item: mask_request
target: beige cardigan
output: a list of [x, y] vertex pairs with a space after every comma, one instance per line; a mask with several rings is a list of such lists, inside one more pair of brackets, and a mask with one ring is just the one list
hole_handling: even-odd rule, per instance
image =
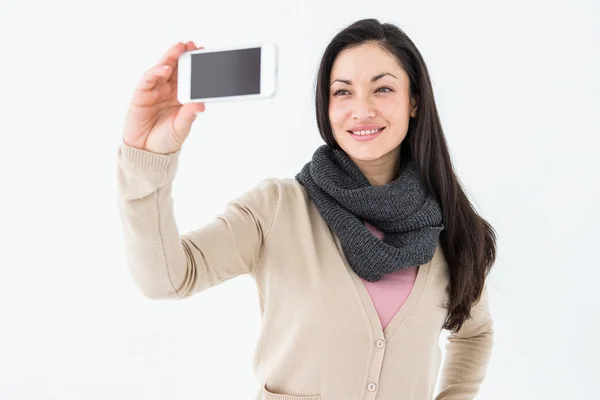
[[415, 284], [406, 302], [384, 330], [364, 284], [347, 264], [337, 238], [328, 227], [300, 184], [291, 179], [266, 179], [255, 187], [228, 204], [220, 216], [199, 229], [180, 235], [173, 213], [172, 185], [180, 152], [162, 155], [134, 148], [121, 142], [118, 153], [119, 204], [130, 273], [144, 295], [153, 299], [181, 299], [242, 274], [253, 276], [260, 301], [262, 326], [254, 357], [254, 371], [259, 384], [255, 400], [385, 400], [474, 399], [483, 380], [492, 349], [493, 333], [486, 292], [459, 333], [449, 337], [439, 393], [434, 393], [441, 362], [439, 339], [447, 312], [441, 305], [447, 298], [448, 270], [442, 250], [439, 245], [431, 262], [420, 266]]

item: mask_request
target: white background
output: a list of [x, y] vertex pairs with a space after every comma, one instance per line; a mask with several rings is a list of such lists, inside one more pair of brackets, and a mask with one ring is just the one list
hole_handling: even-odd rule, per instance
[[127, 103], [141, 76], [176, 42], [191, 40], [206, 47], [272, 41], [279, 47], [279, 85], [276, 97], [266, 100], [207, 105], [206, 112], [198, 117], [182, 154], [174, 188], [175, 210], [180, 231], [188, 231], [211, 220], [231, 198], [268, 176], [293, 177], [321, 143], [316, 127], [313, 96], [317, 65], [326, 45], [336, 32], [357, 19], [373, 17], [402, 27], [421, 50], [432, 77], [437, 104], [457, 172], [477, 209], [499, 232], [499, 255], [491, 279], [491, 298], [496, 330], [494, 354], [478, 399], [590, 399], [597, 396], [600, 310], [600, 235], [599, 90], [600, 3], [593, 1], [319, 1], [136, 1], [100, 2], [36, 1], [0, 1], [0, 174], [0, 399], [180, 400], [252, 398], [257, 388], [251, 362], [260, 322], [257, 294], [250, 276], [238, 277], [182, 302], [145, 300], [127, 273], [116, 199], [116, 159]]

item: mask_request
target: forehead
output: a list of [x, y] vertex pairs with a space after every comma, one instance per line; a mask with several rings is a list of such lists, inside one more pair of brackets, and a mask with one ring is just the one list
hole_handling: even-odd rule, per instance
[[339, 53], [334, 62], [331, 73], [331, 80], [338, 79], [369, 79], [373, 76], [384, 71], [392, 73], [398, 77], [403, 74], [403, 70], [395, 57], [391, 55], [376, 44], [368, 43], [352, 48], [346, 49]]

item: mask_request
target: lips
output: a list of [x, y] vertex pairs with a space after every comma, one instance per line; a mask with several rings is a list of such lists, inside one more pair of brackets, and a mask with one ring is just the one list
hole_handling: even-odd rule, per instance
[[383, 125], [375, 124], [358, 124], [350, 128], [350, 131], [369, 130], [373, 130], [381, 128], [385, 128], [384, 127]]
[[352, 138], [358, 141], [368, 141], [373, 139], [380, 135], [385, 128], [381, 128], [376, 130], [360, 131], [356, 132], [348, 131]]
[[353, 130], [349, 130], [348, 132], [356, 136], [365, 136], [374, 135], [379, 133], [385, 129], [384, 127], [378, 127], [380, 128], [364, 129], [356, 130], [358, 129]]

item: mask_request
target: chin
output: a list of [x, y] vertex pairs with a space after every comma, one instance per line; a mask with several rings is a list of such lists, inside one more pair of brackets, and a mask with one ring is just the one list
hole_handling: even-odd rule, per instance
[[345, 146], [347, 147], [342, 147], [347, 154], [348, 154], [350, 158], [357, 161], [368, 162], [378, 160], [389, 152], [381, 149], [377, 149], [359, 148], [361, 149], [351, 148], [354, 146]]
[[400, 144], [392, 143], [387, 144], [374, 142], [370, 143], [358, 143], [353, 140], [351, 141], [342, 141], [338, 142], [343, 150], [347, 153], [349, 157], [355, 161], [364, 162], [370, 162], [381, 159], [387, 156], [389, 156], [398, 148]]

